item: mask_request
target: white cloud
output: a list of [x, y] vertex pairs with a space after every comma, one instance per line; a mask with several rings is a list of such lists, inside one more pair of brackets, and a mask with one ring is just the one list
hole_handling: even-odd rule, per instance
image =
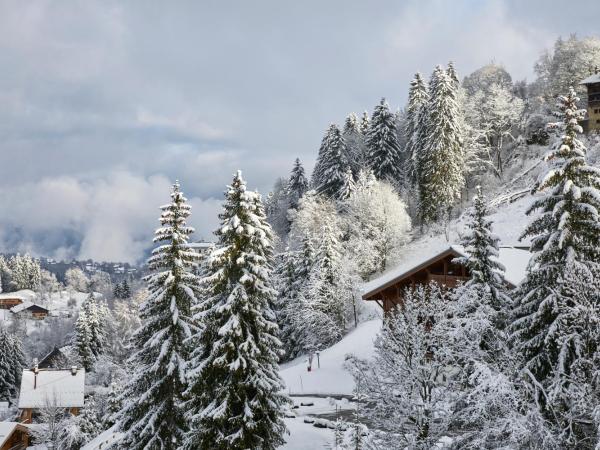
[[[171, 182], [166, 177], [159, 175], [145, 178], [125, 171], [117, 171], [108, 177], [85, 181], [69, 177], [47, 179], [17, 187], [0, 189], [0, 227], [5, 230], [17, 230], [21, 238], [17, 248], [11, 247], [15, 244], [5, 232], [0, 237], [3, 251], [19, 251], [62, 258], [75, 257], [82, 259], [92, 258], [97, 260], [138, 262], [150, 247], [154, 229], [158, 226], [159, 206], [168, 202]], [[189, 199], [193, 209], [189, 223], [197, 228], [196, 239], [209, 237], [216, 226], [220, 200], [195, 198]], [[81, 238], [68, 247], [62, 246], [52, 248], [56, 241], [46, 242], [43, 237], [62, 233], [73, 233]], [[50, 247], [44, 248], [47, 243]]]

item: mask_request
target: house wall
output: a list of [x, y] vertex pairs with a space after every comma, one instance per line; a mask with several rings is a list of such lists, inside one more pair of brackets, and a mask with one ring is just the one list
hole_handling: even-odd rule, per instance
[[588, 93], [588, 120], [587, 127], [589, 132], [600, 132], [600, 83], [593, 84], [587, 85]]

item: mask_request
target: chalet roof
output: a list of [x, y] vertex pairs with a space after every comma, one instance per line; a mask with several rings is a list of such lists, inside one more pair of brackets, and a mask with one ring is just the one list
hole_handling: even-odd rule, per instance
[[580, 82], [581, 85], [585, 85], [590, 84], [600, 83], [600, 73], [596, 73], [592, 75]]
[[[438, 260], [450, 256], [458, 257], [466, 255], [463, 247], [459, 245], [453, 245], [432, 254], [428, 254], [417, 260], [413, 259], [405, 262], [379, 277], [363, 285], [363, 299], [382, 290], [422, 270]], [[498, 260], [506, 269], [504, 275], [504, 279], [513, 286], [517, 286], [525, 277], [530, 255], [529, 251], [523, 248], [515, 247], [500, 247]]]
[[5, 444], [17, 428], [26, 429], [22, 424], [15, 422], [0, 422], [0, 448]]
[[11, 308], [10, 311], [14, 313], [18, 313], [29, 309], [36, 309], [40, 310], [40, 309], [45, 311], [48, 312], [48, 309], [44, 307], [30, 301], [24, 301], [24, 302]]
[[49, 405], [63, 408], [84, 407], [84, 394], [85, 372], [83, 368], [74, 369], [75, 375], [71, 369], [66, 370], [38, 369], [37, 374], [31, 369], [24, 369], [22, 376], [18, 407], [21, 409], [32, 408], [43, 408]]

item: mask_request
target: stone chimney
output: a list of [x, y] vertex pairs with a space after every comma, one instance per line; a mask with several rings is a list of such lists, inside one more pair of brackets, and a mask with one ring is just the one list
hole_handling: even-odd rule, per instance
[[71, 366], [71, 375], [74, 376], [77, 374], [77, 366]]

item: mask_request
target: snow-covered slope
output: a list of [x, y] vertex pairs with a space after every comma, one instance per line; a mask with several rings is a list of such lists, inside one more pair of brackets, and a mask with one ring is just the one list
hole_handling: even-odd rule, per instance
[[348, 354], [352, 354], [362, 358], [369, 358], [373, 352], [373, 342], [381, 327], [381, 319], [374, 319], [360, 324], [339, 342], [331, 347], [321, 352], [320, 357], [320, 370], [317, 366], [316, 357], [313, 363], [313, 370], [308, 373], [307, 368], [306, 357], [301, 357], [281, 366], [281, 375], [285, 382], [287, 391], [293, 395], [321, 394], [334, 395], [351, 395], [354, 387], [353, 377], [344, 369], [344, 363]]

